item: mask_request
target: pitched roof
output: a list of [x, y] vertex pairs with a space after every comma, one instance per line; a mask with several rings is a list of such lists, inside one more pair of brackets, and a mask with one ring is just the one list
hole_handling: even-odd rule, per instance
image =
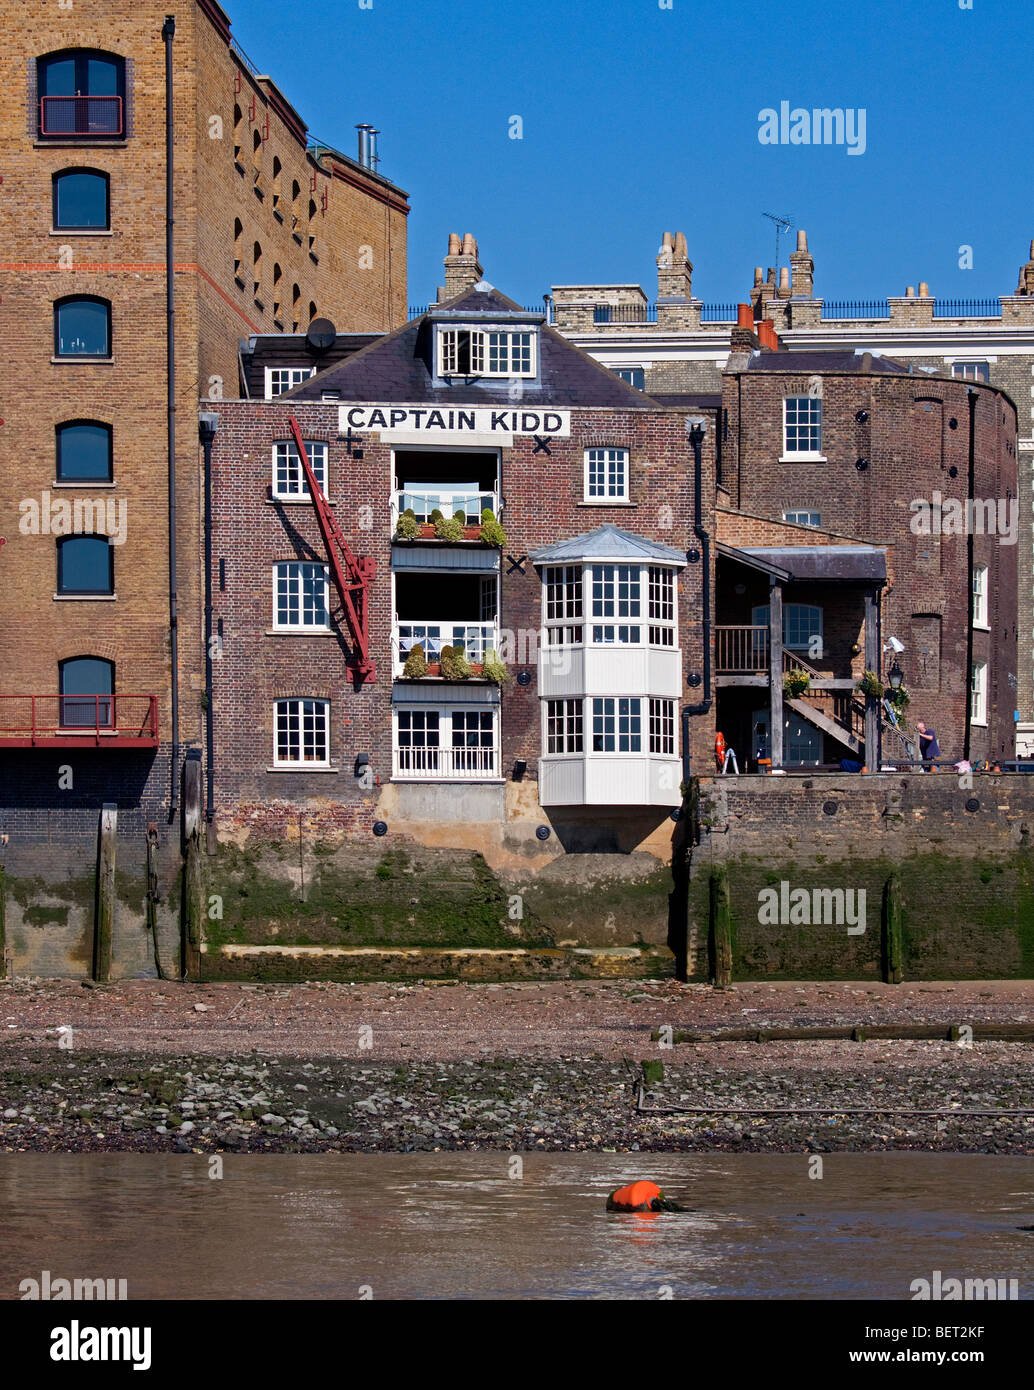
[[686, 565], [685, 553], [610, 524], [604, 524], [590, 532], [565, 540], [533, 554], [531, 558], [533, 564], [571, 562], [587, 559], [628, 560], [634, 561], [653, 560]]
[[[836, 372], [890, 374], [909, 374], [909, 367], [893, 359], [876, 354], [867, 354], [850, 350], [801, 349], [775, 352], [753, 352], [745, 368], [752, 372], [791, 372], [797, 374], [816, 372]], [[871, 365], [865, 367], [863, 359], [870, 356]]]
[[[504, 406], [508, 404], [659, 409], [655, 401], [614, 374], [542, 321], [490, 286], [483, 290], [469, 290], [445, 303], [431, 306], [424, 314], [294, 388], [281, 399], [303, 401], [320, 401], [325, 391], [339, 392], [341, 401], [381, 401], [389, 403]], [[539, 331], [539, 381], [523, 383], [522, 400], [515, 402], [510, 398], [511, 379], [464, 379], [451, 386], [434, 385], [431, 369], [434, 320], [458, 314], [492, 321], [492, 316], [505, 315], [514, 325], [522, 320]]]
[[795, 581], [847, 581], [886, 580], [886, 551], [880, 548], [866, 545], [804, 545], [796, 547], [739, 547], [739, 554], [788, 571]]

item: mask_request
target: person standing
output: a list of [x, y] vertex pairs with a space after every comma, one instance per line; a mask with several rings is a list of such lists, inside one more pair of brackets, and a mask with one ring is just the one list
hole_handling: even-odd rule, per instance
[[920, 720], [916, 725], [918, 737], [920, 757], [924, 762], [940, 758], [942, 754], [935, 731]]

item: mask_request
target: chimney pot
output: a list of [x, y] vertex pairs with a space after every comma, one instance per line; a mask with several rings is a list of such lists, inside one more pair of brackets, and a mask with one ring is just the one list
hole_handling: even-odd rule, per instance
[[808, 251], [807, 236], [806, 231], [802, 230], [798, 230], [797, 235], [797, 251]]
[[758, 266], [754, 268], [754, 283], [756, 287], [763, 283], [763, 272], [762, 267]]
[[753, 306], [748, 303], [741, 303], [737, 305], [737, 326], [742, 328], [753, 329], [754, 325]]
[[915, 290], [914, 286], [906, 286], [906, 298], [915, 298]]
[[448, 255], [457, 255], [461, 254], [461, 237], [454, 233], [449, 235], [448, 250]]
[[929, 288], [927, 282], [919, 282], [919, 297], [929, 297]]
[[788, 267], [781, 267], [779, 274], [779, 286], [781, 290], [790, 288], [790, 273]]

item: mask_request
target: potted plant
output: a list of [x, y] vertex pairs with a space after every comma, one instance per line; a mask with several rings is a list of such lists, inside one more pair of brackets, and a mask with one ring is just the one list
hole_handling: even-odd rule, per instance
[[865, 670], [856, 687], [858, 691], [877, 700], [881, 700], [884, 695], [884, 686], [877, 673], [871, 670]]
[[910, 703], [911, 698], [909, 692], [902, 686], [895, 688], [892, 686], [885, 689], [885, 697], [898, 710], [903, 712]]
[[440, 656], [440, 669], [442, 678], [448, 681], [462, 681], [470, 678], [472, 671], [463, 651], [462, 647], [455, 647], [447, 645], [443, 647]]
[[484, 678], [494, 682], [500, 689], [510, 680], [510, 673], [507, 667], [501, 660], [494, 649], [487, 648], [485, 652], [484, 661], [482, 665], [482, 674]]
[[422, 643], [416, 643], [410, 648], [405, 660], [403, 668], [403, 678], [408, 679], [421, 679], [427, 676], [429, 669]]
[[810, 673], [800, 668], [794, 668], [784, 674], [783, 680], [784, 694], [789, 698], [797, 698], [810, 688]]
[[502, 548], [507, 544], [507, 538], [504, 530], [491, 509], [487, 508], [481, 512], [481, 525], [477, 536], [483, 543]]
[[446, 518], [439, 513], [438, 519], [435, 521], [434, 532], [436, 538], [451, 542], [456, 542], [464, 539], [464, 530], [463, 523], [455, 517]]
[[409, 540], [417, 538], [421, 529], [416, 519], [414, 511], [407, 508], [399, 517], [396, 530], [396, 538]]

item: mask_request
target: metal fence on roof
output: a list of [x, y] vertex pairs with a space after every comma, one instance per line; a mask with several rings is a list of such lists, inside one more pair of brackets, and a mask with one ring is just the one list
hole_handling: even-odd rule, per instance
[[832, 319], [889, 319], [890, 313], [888, 300], [853, 301], [823, 300], [821, 315], [823, 320]]
[[1002, 316], [1002, 307], [1000, 297], [973, 300], [935, 300], [933, 315], [936, 318], [950, 317], [955, 318], [996, 318]]

